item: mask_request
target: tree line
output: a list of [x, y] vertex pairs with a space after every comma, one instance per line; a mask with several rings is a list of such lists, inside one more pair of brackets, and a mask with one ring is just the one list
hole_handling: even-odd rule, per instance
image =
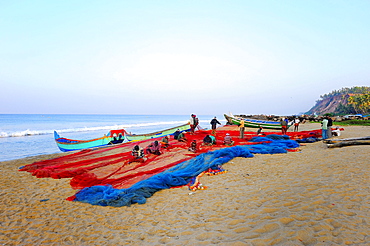
[[326, 99], [335, 96], [339, 95], [356, 94], [370, 94], [370, 87], [362, 86], [363, 87], [357, 86], [349, 88], [346, 87], [338, 90], [334, 90], [331, 92], [327, 94], [321, 95], [320, 96], [321, 99]]
[[335, 90], [329, 93], [320, 96], [321, 100], [327, 99], [335, 96], [342, 95], [343, 98], [346, 99], [346, 104], [340, 103], [336, 109], [335, 113], [339, 115], [350, 114], [370, 114], [370, 87], [362, 86], [363, 87], [356, 86], [349, 88], [343, 88], [339, 90]]

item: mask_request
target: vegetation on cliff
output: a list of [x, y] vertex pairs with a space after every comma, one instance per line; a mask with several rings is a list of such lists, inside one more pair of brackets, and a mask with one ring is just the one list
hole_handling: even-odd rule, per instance
[[340, 122], [335, 121], [334, 120], [333, 125], [338, 126], [344, 126], [355, 125], [370, 126], [370, 120], [346, 120], [344, 121], [338, 121]]
[[316, 101], [316, 105], [309, 110], [306, 114], [315, 114], [322, 115], [330, 113], [336, 115], [357, 114], [361, 114], [365, 115], [370, 114], [370, 87], [362, 86], [363, 87], [356, 86], [349, 88], [343, 88], [339, 90], [335, 90], [327, 94], [321, 95], [320, 100]]

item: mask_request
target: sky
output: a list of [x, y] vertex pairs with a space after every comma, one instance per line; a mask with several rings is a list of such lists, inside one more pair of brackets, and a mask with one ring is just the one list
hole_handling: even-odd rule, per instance
[[131, 1], [119, 0], [101, 1], [72, 1], [26, 0], [12, 1], [0, 0], [0, 114], [188, 114], [219, 115], [225, 113], [291, 115], [308, 111], [322, 95], [345, 87], [360, 86], [370, 86], [370, 1], [364, 0], [343, 1], [339, 0], [304, 0], [258, 1], [238, 0], [222, 1], [213, 0]]

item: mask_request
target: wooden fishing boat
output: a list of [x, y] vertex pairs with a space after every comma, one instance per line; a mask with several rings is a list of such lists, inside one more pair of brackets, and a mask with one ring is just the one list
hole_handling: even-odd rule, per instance
[[103, 136], [103, 137], [98, 138], [89, 140], [78, 140], [63, 138], [55, 131], [54, 132], [54, 137], [57, 145], [61, 151], [65, 152], [85, 149], [105, 146], [113, 144], [122, 143], [125, 139], [124, 140], [124, 135], [126, 131], [123, 129], [119, 129], [121, 130], [111, 130], [108, 134]]
[[179, 129], [181, 132], [190, 130], [190, 125], [191, 124], [187, 123], [176, 127], [174, 127], [160, 131], [155, 132], [146, 134], [130, 134], [126, 132], [125, 135], [125, 139], [129, 141], [140, 141], [150, 139], [163, 137], [167, 135], [173, 135], [174, 132]]
[[[240, 124], [240, 120], [243, 119], [245, 127], [256, 128], [262, 127], [265, 129], [270, 129], [281, 130], [281, 123], [276, 121], [259, 120], [255, 119], [245, 118], [237, 117], [225, 114], [224, 115], [224, 116], [229, 124], [234, 125], [238, 125]], [[287, 128], [289, 128], [290, 125], [288, 124]]]
[[362, 145], [370, 145], [370, 136], [366, 136], [368, 137], [349, 138], [343, 139], [328, 139], [324, 140], [324, 143], [327, 143], [327, 147], [330, 148], [343, 147], [347, 146]]

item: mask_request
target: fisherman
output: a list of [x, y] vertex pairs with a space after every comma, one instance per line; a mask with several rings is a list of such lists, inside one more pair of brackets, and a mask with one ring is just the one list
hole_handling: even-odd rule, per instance
[[239, 122], [240, 139], [243, 139], [244, 137], [244, 130], [245, 124], [244, 119], [241, 118]]
[[108, 145], [117, 144], [118, 142], [116, 135], [115, 133], [113, 136], [113, 140], [111, 140], [108, 144]]
[[297, 117], [293, 120], [294, 126], [294, 131], [298, 131], [298, 126], [299, 128], [300, 121], [298, 117]]
[[181, 132], [178, 128], [173, 135], [175, 140], [177, 140], [179, 135], [180, 135]]
[[193, 128], [198, 128], [196, 129], [201, 130], [201, 127], [199, 125], [199, 120], [195, 115], [195, 127]]
[[340, 130], [338, 126], [333, 130], [332, 131], [333, 136], [340, 136]]
[[169, 146], [169, 136], [168, 135], [164, 136], [161, 140], [161, 144], [163, 147], [164, 148], [168, 148]]
[[190, 124], [190, 130], [191, 134], [194, 134], [195, 128], [197, 125], [196, 119], [196, 115], [192, 114], [191, 113], [191, 117], [189, 122]]
[[222, 124], [217, 120], [216, 116], [211, 120], [210, 124], [211, 124], [212, 132], [213, 136], [216, 132], [217, 124], [221, 124], [220, 125]]
[[129, 162], [129, 163], [136, 162], [145, 162], [147, 159], [144, 154], [144, 150], [139, 145], [135, 145], [131, 153], [133, 157]]
[[155, 141], [148, 146], [147, 145], [146, 152], [147, 154], [151, 154], [160, 155], [162, 154], [160, 150], [161, 150], [161, 145], [157, 140]]
[[224, 138], [224, 144], [230, 146], [234, 145], [234, 140], [233, 142], [232, 138], [229, 133], [226, 133], [226, 136]]
[[259, 129], [257, 131], [257, 135], [262, 135], [262, 133], [263, 127], [259, 126]]
[[184, 132], [180, 132], [180, 133], [177, 138], [178, 141], [181, 142], [187, 142], [187, 138], [185, 136]]
[[189, 149], [188, 150], [194, 153], [198, 152], [197, 151], [197, 144], [196, 140], [193, 140], [190, 145]]
[[324, 117], [323, 121], [321, 122], [322, 134], [322, 139], [327, 139], [328, 137], [328, 133], [327, 135], [328, 129], [328, 121], [327, 117]]
[[203, 145], [206, 146], [212, 146], [215, 142], [215, 137], [211, 135], [206, 135], [203, 140]]
[[288, 124], [286, 120], [284, 119], [286, 118], [282, 118], [280, 124], [281, 122], [282, 135], [286, 135], [287, 130], [287, 126]]
[[332, 131], [333, 121], [331, 117], [326, 118], [328, 119], [328, 127], [327, 136], [328, 138], [332, 138]]

